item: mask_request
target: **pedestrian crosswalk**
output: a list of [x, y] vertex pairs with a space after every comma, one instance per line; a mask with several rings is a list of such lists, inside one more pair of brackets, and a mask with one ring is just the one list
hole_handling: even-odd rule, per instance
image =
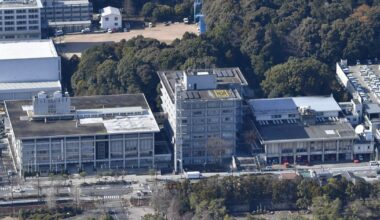
[[0, 191], [6, 191], [10, 189], [9, 187], [0, 187]]
[[120, 198], [120, 196], [118, 195], [111, 195], [109, 196], [103, 196], [102, 200], [103, 199], [108, 200], [115, 200]]

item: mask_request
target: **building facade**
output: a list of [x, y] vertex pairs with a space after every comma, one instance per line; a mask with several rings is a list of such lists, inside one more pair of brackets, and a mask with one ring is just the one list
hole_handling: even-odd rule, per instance
[[143, 94], [81, 97], [70, 98], [67, 94], [55, 93], [51, 96], [41, 92], [31, 100], [15, 101], [5, 101], [5, 105], [8, 121], [6, 125], [11, 137], [11, 146], [17, 166], [21, 173], [30, 172], [57, 172], [65, 170], [72, 172], [91, 169], [154, 168], [154, 134], [159, 131], [158, 126]]
[[114, 30], [122, 28], [122, 18], [120, 10], [118, 8], [114, 8], [114, 7], [109, 6], [107, 7], [102, 9], [101, 14], [100, 27], [105, 30], [110, 29]]
[[182, 171], [182, 165], [205, 165], [209, 163], [220, 163], [234, 155], [237, 141], [237, 133], [241, 125], [242, 109], [242, 102], [243, 90], [247, 83], [243, 75], [238, 68], [231, 68], [229, 69], [191, 70], [185, 71], [164, 71], [158, 72], [162, 84], [161, 93], [162, 107], [164, 111], [168, 116], [168, 122], [172, 135], [172, 142], [174, 145], [174, 167], [176, 171]]
[[42, 0], [43, 7], [41, 10], [41, 14], [43, 27], [49, 27], [55, 29], [62, 30], [66, 33], [71, 32], [77, 32], [82, 30], [82, 29], [90, 27], [93, 13], [93, 9], [92, 4], [87, 0]]
[[0, 100], [30, 99], [40, 91], [44, 91], [50, 94], [58, 90], [61, 90], [61, 85], [60, 81], [61, 77], [61, 60], [56, 51], [52, 40], [30, 40], [26, 41], [10, 41], [0, 42], [0, 51], [7, 51], [0, 54], [0, 67], [1, 71], [0, 76]]
[[40, 0], [31, 0], [27, 1], [21, 0], [4, 0], [0, 2], [0, 41], [10, 40], [41, 39], [41, 20], [40, 11], [42, 7]]
[[370, 135], [355, 131], [347, 119], [341, 116], [342, 109], [330, 95], [329, 97], [303, 97], [287, 98], [265, 99], [254, 99], [249, 101], [254, 116], [256, 135], [265, 151], [264, 158], [269, 164], [276, 163], [320, 163], [330, 161], [351, 161], [358, 158], [364, 158], [369, 161], [369, 156], [374, 152], [373, 144]]

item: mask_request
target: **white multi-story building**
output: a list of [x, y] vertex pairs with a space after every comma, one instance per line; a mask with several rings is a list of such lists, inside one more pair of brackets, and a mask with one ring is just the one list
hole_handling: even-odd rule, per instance
[[101, 10], [101, 14], [100, 27], [105, 30], [110, 29], [115, 30], [113, 29], [118, 29], [122, 27], [122, 18], [121, 13], [119, 9], [114, 7], [109, 6], [107, 7], [106, 7]]
[[40, 11], [42, 7], [40, 0], [0, 0], [0, 41], [9, 40], [34, 39], [41, 39], [41, 22]]
[[0, 42], [0, 100], [30, 99], [40, 91], [44, 91], [50, 94], [57, 90], [61, 90], [61, 85], [60, 81], [61, 77], [61, 61], [51, 40], [30, 40], [28, 41], [8, 41]]
[[74, 32], [81, 31], [82, 29], [90, 27], [92, 18], [93, 12], [92, 4], [87, 0], [42, 0], [43, 7], [41, 10], [41, 15], [43, 23], [43, 27], [49, 27], [55, 29], [63, 30], [65, 33], [70, 32]]
[[11, 138], [11, 149], [20, 173], [31, 172], [67, 171], [75, 172], [79, 170], [98, 169], [145, 168], [153, 168], [155, 160], [154, 141], [155, 133], [159, 132], [159, 128], [143, 94], [132, 94], [101, 96], [75, 97], [71, 98], [66, 94], [62, 95], [59, 91], [50, 96], [43, 92], [41, 92], [31, 100], [4, 101], [7, 116], [6, 123], [6, 130], [9, 130]]
[[365, 160], [369, 160], [374, 151], [374, 145], [371, 132], [363, 129], [359, 130], [354, 130], [349, 121], [344, 117], [342, 117], [342, 110], [332, 96], [323, 97], [304, 97], [264, 99], [253, 99], [249, 101], [254, 116], [256, 136], [263, 147], [265, 151], [264, 158], [268, 163], [318, 163], [330, 161], [351, 161], [355, 159]]
[[227, 68], [225, 69], [191, 70], [185, 71], [162, 71], [158, 72], [162, 86], [161, 91], [162, 108], [168, 116], [168, 120], [173, 136], [172, 141], [174, 145], [174, 167], [176, 171], [181, 171], [183, 165], [204, 165], [208, 163], [220, 163], [234, 155], [237, 141], [237, 133], [241, 125], [243, 88], [248, 85], [241, 71], [237, 68]]

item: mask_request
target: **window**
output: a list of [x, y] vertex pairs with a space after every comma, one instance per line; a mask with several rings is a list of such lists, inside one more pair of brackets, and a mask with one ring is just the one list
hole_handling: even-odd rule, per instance
[[38, 30], [39, 27], [37, 26], [31, 26], [30, 25], [29, 30]]
[[281, 115], [271, 115], [271, 118], [274, 119], [278, 119], [282, 117]]
[[38, 20], [31, 20], [30, 19], [29, 24], [38, 24]]
[[5, 16], [4, 19], [7, 20], [13, 20], [14, 18], [14, 16]]
[[7, 31], [14, 31], [14, 27], [5, 27], [4, 30]]
[[28, 12], [31, 13], [37, 13], [38, 11], [38, 9], [29, 9]]
[[14, 25], [14, 22], [12, 21], [7, 21], [3, 24], [8, 25]]
[[118, 23], [114, 23], [116, 27], [117, 25], [118, 27]]
[[33, 19], [38, 18], [38, 15], [29, 15], [29, 19]]
[[24, 26], [21, 26], [17, 27], [17, 30], [26, 30], [26, 27]]
[[26, 23], [26, 21], [17, 21], [17, 25], [27, 24]]
[[6, 10], [5, 9], [4, 14], [13, 14], [15, 12], [12, 10]]
[[105, 21], [109, 21], [109, 18], [107, 17], [106, 16]]
[[288, 114], [288, 117], [291, 118], [295, 118], [297, 116], [294, 114]]
[[26, 19], [26, 15], [17, 15], [17, 17], [16, 15], [17, 19]]
[[26, 13], [26, 10], [24, 9], [19, 9], [21, 10], [16, 10], [16, 13]]
[[118, 21], [118, 17], [115, 17], [114, 20], [117, 21]]

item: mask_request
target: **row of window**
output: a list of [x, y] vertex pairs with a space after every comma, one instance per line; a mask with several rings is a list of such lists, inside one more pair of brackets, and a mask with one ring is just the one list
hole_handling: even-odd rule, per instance
[[[23, 25], [28, 23], [31, 24], [38, 24], [39, 22], [39, 20], [29, 20], [28, 22], [24, 20], [25, 21], [17, 21], [16, 24], [19, 25]], [[16, 23], [13, 21], [6, 21], [5, 23], [4, 21], [4, 25], [13, 25]], [[3, 22], [0, 21], [0, 27], [3, 23]]]
[[29, 28], [28, 28], [25, 26], [19, 26], [16, 28], [12, 26], [13, 27], [4, 27], [4, 29], [2, 29], [2, 27], [0, 27], [0, 31], [3, 31], [4, 30], [5, 32], [9, 32], [17, 30], [17, 31], [24, 30], [38, 30], [39, 28], [39, 26], [29, 26]]
[[[278, 119], [282, 118], [282, 115], [271, 115], [271, 118], [274, 119]], [[288, 118], [296, 118], [296, 114], [288, 114]]]
[[[26, 13], [28, 11], [30, 13], [38, 13], [38, 9], [27, 9], [29, 10], [23, 9], [18, 9], [16, 10], [4, 10], [4, 14], [14, 14], [16, 12], [18, 14], [22, 13]], [[0, 13], [1, 15], [1, 10]]]
[[[38, 19], [39, 17], [39, 15], [37, 14], [31, 14], [27, 16], [25, 15], [19, 15], [15, 17], [16, 16], [12, 16], [10, 15], [2, 17], [5, 19], [3, 20], [14, 20], [15, 18], [18, 19], [27, 19], [25, 18], [34, 19]], [[2, 18], [0, 15], [0, 20], [2, 20]]]

